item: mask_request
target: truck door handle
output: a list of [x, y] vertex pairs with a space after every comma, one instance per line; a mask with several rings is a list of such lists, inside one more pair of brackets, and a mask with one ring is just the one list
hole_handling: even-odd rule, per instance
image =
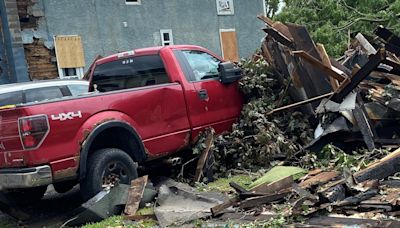
[[200, 99], [200, 100], [204, 100], [208, 99], [208, 95], [207, 90], [203, 89], [198, 91], [198, 95]]

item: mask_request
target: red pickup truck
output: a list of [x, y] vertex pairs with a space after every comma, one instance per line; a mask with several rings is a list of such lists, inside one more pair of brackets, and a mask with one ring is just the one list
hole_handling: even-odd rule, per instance
[[208, 127], [212, 127], [219, 133], [229, 130], [240, 114], [243, 102], [243, 98], [237, 86], [237, 81], [241, 76], [241, 70], [229, 62], [224, 62], [220, 57], [201, 47], [188, 45], [145, 48], [116, 54], [97, 60], [90, 69], [90, 73], [87, 79], [90, 81], [89, 94], [78, 97], [63, 98], [41, 102], [4, 107], [0, 112], [0, 190], [6, 195], [40, 200], [49, 185], [53, 184], [57, 192], [66, 192], [79, 182], [83, 197], [87, 199], [99, 192], [110, 179], [117, 178], [122, 183], [128, 183], [137, 176], [137, 166], [147, 161], [168, 156], [190, 146], [201, 131]]

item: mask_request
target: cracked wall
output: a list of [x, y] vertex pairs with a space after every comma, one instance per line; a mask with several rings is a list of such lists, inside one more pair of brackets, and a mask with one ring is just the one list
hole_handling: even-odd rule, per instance
[[48, 36], [48, 32], [46, 29], [46, 22], [44, 18], [44, 10], [41, 3], [37, 0], [17, 0], [18, 14], [20, 19], [22, 42], [23, 42], [25, 54], [28, 66], [28, 70], [31, 80], [52, 79], [58, 77], [58, 72], [55, 53], [52, 38]]

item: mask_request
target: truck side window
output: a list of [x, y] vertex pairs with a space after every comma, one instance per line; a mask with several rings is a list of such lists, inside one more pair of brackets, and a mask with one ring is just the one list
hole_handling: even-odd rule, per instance
[[92, 80], [93, 84], [97, 85], [97, 91], [103, 92], [126, 89], [160, 84], [169, 83], [170, 81], [161, 58], [159, 55], [146, 55], [148, 56], [129, 57], [100, 65], [95, 68]]
[[212, 78], [218, 78], [219, 76], [218, 66], [221, 61], [216, 58], [213, 56], [207, 53], [200, 51], [190, 50], [192, 51], [182, 51], [182, 52], [186, 58], [194, 74], [194, 81], [199, 81]]
[[85, 93], [88, 93], [88, 86], [86, 85], [68, 85], [68, 89], [69, 89], [72, 95], [72, 96], [76, 96], [81, 95]]
[[28, 103], [31, 102], [38, 102], [40, 101], [54, 99], [63, 97], [63, 96], [62, 92], [58, 86], [51, 86], [53, 87], [48, 87], [32, 89], [29, 89], [25, 91], [26, 102]]
[[19, 104], [23, 103], [23, 100], [22, 91], [18, 91], [16, 92], [12, 92], [1, 94], [0, 95], [0, 106], [11, 105]]

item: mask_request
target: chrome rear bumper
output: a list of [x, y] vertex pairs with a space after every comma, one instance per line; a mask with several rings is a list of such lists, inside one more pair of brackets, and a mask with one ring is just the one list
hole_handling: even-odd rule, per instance
[[50, 166], [47, 165], [43, 166], [28, 168], [18, 168], [0, 169], [0, 190], [8, 189], [27, 188], [48, 185], [52, 183], [52, 172]]

